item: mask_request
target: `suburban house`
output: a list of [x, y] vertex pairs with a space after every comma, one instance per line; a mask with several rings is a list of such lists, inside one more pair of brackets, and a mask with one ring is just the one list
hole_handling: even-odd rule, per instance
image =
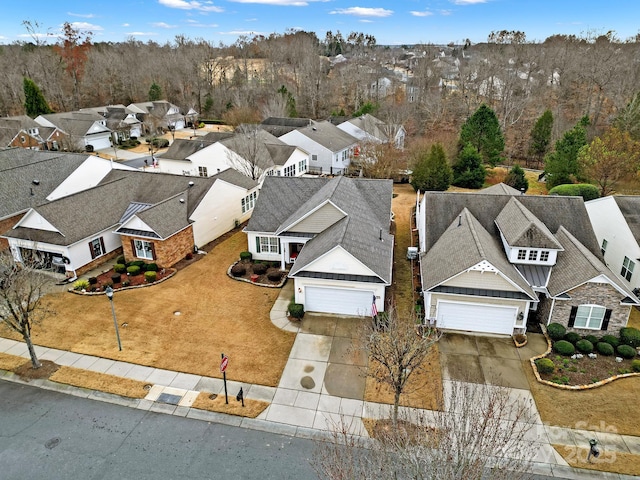
[[45, 127], [39, 124], [29, 116], [23, 115], [10, 117], [0, 117], [0, 148], [11, 148], [15, 147], [39, 150], [57, 150], [64, 134], [54, 127]]
[[339, 176], [332, 178], [296, 177], [269, 177], [265, 179], [251, 219], [246, 228], [248, 248], [254, 259], [278, 262], [283, 270], [289, 269], [288, 277], [293, 279], [296, 302], [304, 305], [306, 311], [332, 313], [347, 315], [371, 316], [374, 303], [378, 311], [385, 310], [385, 291], [392, 281], [393, 252], [394, 238], [390, 233], [391, 218], [392, 180], [357, 179]]
[[616, 195], [601, 198], [586, 202], [585, 205], [605, 262], [611, 270], [619, 274], [625, 284], [636, 292], [640, 287], [640, 227], [640, 196], [629, 196]]
[[309, 172], [316, 174], [329, 174], [340, 175], [344, 173], [349, 166], [352, 158], [358, 147], [359, 140], [327, 121], [318, 122], [312, 121], [309, 125], [295, 129], [279, 137], [285, 143], [299, 147], [310, 154]]
[[257, 184], [234, 170], [229, 170], [212, 177], [202, 178], [148, 173], [137, 171], [112, 170], [95, 187], [33, 207], [3, 236], [7, 239], [16, 261], [20, 261], [27, 255], [35, 255], [49, 264], [60, 267], [68, 277], [75, 277], [123, 252], [126, 258], [147, 260], [168, 268], [190, 253], [240, 224], [250, 216], [257, 194]]
[[508, 335], [525, 331], [528, 322], [561, 323], [571, 330], [584, 334], [600, 331], [616, 331], [627, 324], [631, 307], [640, 303], [627, 286], [604, 264], [582, 198], [555, 196], [528, 196], [500, 185], [477, 193], [425, 193], [418, 205], [418, 228], [420, 239], [420, 264], [425, 320], [441, 329]]
[[402, 150], [404, 147], [404, 143], [406, 135], [406, 131], [402, 125], [394, 124], [388, 124], [369, 114], [365, 114], [358, 117], [353, 118], [339, 124], [337, 127], [359, 140], [364, 144], [370, 143], [377, 144], [383, 144], [392, 143], [398, 149]]
[[136, 116], [135, 112], [125, 106], [121, 105], [112, 105], [88, 108], [79, 110], [82, 112], [88, 111], [97, 113], [101, 115], [107, 120], [106, 125], [109, 129], [113, 131], [113, 140], [116, 142], [124, 141], [132, 137], [141, 137], [143, 128], [142, 122]]
[[[0, 150], [0, 234], [12, 228], [29, 209], [55, 199], [95, 186], [114, 168], [132, 169], [123, 165], [115, 164], [95, 156], [84, 154], [39, 151], [14, 148], [7, 150]], [[0, 249], [8, 248], [8, 242], [0, 237]]]
[[230, 168], [235, 170], [250, 178], [254, 178], [260, 182], [267, 176], [299, 176], [307, 172], [309, 161], [309, 154], [300, 148], [286, 144], [266, 131], [255, 128], [233, 134], [225, 133], [214, 133], [191, 140], [175, 141], [173, 145], [159, 160], [159, 168], [162, 172], [198, 176], [211, 176]]
[[61, 149], [77, 149], [91, 151], [95, 151], [110, 148], [112, 144], [112, 132], [107, 126], [106, 119], [97, 113], [88, 111], [83, 112], [77, 111], [72, 112], [48, 114], [43, 114], [35, 118], [35, 121], [42, 126], [57, 129], [65, 134], [64, 142], [60, 146]]
[[185, 117], [180, 111], [179, 107], [165, 100], [149, 102], [133, 103], [127, 106], [145, 126], [147, 132], [153, 134], [161, 132], [163, 129], [178, 130], [185, 128]]
[[312, 120], [308, 118], [271, 117], [268, 117], [260, 123], [260, 128], [264, 129], [276, 137], [279, 137], [296, 129], [305, 127], [311, 124]]

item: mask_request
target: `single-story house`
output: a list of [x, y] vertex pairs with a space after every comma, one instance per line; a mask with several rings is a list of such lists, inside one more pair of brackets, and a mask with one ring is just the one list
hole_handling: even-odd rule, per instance
[[535, 196], [499, 192], [500, 187], [493, 187], [489, 193], [445, 193], [427, 192], [419, 203], [418, 222], [422, 289], [426, 321], [442, 329], [508, 335], [525, 331], [528, 320], [546, 324], [556, 322], [582, 334], [598, 331], [616, 331], [627, 324], [631, 306], [640, 303], [630, 290], [604, 263], [583, 202], [581, 197]]
[[55, 127], [46, 127], [39, 124], [34, 120], [26, 115], [6, 117], [0, 117], [0, 148], [11, 148], [15, 147], [39, 150], [57, 150], [61, 141], [65, 135]]
[[377, 144], [383, 144], [392, 143], [395, 148], [402, 150], [404, 147], [404, 143], [406, 135], [406, 131], [402, 125], [396, 124], [388, 124], [369, 114], [365, 114], [358, 117], [355, 117], [338, 124], [337, 127], [359, 140], [364, 144], [370, 143]]
[[199, 178], [134, 171], [112, 170], [98, 186], [31, 208], [17, 224], [3, 235], [8, 241], [16, 261], [21, 261], [24, 255], [37, 255], [47, 264], [62, 265], [67, 276], [78, 276], [124, 251], [125, 258], [148, 260], [168, 268], [186, 255], [232, 229], [249, 218], [257, 195], [257, 184], [231, 169], [213, 177]]
[[[43, 114], [35, 118], [36, 122], [45, 127], [55, 128], [64, 133], [65, 137], [61, 141], [60, 149], [74, 149], [94, 151], [110, 148], [112, 144], [112, 131], [107, 127], [106, 119], [96, 112], [86, 111], [82, 112], [76, 111], [60, 113]], [[68, 141], [68, 146], [63, 143]]]
[[304, 305], [306, 311], [351, 315], [371, 315], [374, 301], [378, 311], [385, 310], [385, 292], [392, 280], [394, 236], [390, 234], [391, 217], [392, 181], [348, 178], [278, 177], [269, 176], [265, 179], [251, 219], [246, 228], [248, 248], [254, 259], [277, 262], [283, 270], [289, 269], [288, 277], [294, 281], [295, 301]]
[[154, 134], [158, 133], [164, 129], [177, 130], [185, 129], [185, 117], [181, 112], [179, 107], [165, 100], [153, 101], [128, 104], [127, 109], [135, 114], [138, 119], [145, 125], [148, 133]]
[[640, 287], [640, 196], [616, 195], [601, 198], [586, 202], [585, 205], [605, 262], [612, 271], [619, 274], [623, 281], [628, 287], [637, 291]]

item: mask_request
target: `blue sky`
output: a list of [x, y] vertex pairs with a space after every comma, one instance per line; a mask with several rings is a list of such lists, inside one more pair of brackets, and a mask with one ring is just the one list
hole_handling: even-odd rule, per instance
[[241, 35], [284, 33], [288, 28], [314, 31], [322, 40], [328, 30], [341, 32], [346, 36], [353, 31], [374, 34], [379, 44], [445, 43], [461, 41], [468, 37], [473, 43], [485, 41], [490, 32], [504, 29], [525, 31], [528, 40], [542, 40], [555, 33], [580, 35], [589, 32], [605, 33], [613, 29], [622, 40], [639, 33], [640, 1], [636, 0], [492, 0], [59, 0], [31, 0], [26, 3], [3, 0], [0, 22], [0, 43], [30, 40], [22, 23], [25, 19], [40, 24], [40, 33], [57, 35], [63, 22], [70, 22], [78, 28], [93, 31], [94, 41], [124, 41], [131, 37], [144, 42], [151, 40], [161, 43], [172, 40], [179, 34], [192, 38], [202, 38], [217, 43], [231, 44]]

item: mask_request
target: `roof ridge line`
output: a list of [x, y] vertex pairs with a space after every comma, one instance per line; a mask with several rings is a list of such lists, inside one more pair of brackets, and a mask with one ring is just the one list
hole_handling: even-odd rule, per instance
[[463, 213], [468, 223], [469, 229], [474, 239], [474, 242], [479, 253], [482, 258], [486, 259], [487, 255], [482, 247], [479, 236], [474, 226], [472, 221], [469, 219], [475, 219], [469, 210], [465, 206]]

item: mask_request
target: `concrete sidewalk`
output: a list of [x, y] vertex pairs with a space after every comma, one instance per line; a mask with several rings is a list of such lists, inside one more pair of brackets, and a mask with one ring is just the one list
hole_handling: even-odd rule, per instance
[[[278, 386], [272, 387], [227, 381], [228, 392], [232, 402], [242, 386], [246, 398], [270, 402], [267, 408], [256, 420], [190, 408], [201, 391], [220, 394], [225, 393], [222, 379], [171, 371], [54, 349], [36, 346], [36, 353], [41, 360], [49, 360], [61, 365], [138, 380], [150, 384], [149, 394], [143, 399], [130, 399], [60, 384], [46, 380], [33, 380], [29, 384], [102, 401], [106, 401], [140, 409], [306, 438], [328, 438], [332, 427], [341, 423], [349, 425], [352, 433], [367, 437], [362, 418], [388, 418], [391, 406], [364, 401], [364, 368], [367, 359], [351, 345], [359, 320], [323, 315], [307, 315], [303, 321], [290, 322], [287, 317], [287, 307], [294, 291], [290, 281], [282, 290], [271, 311], [271, 321], [276, 327], [298, 333]], [[582, 431], [544, 425], [535, 411], [535, 424], [528, 435], [539, 447], [532, 469], [533, 473], [571, 479], [601, 478], [627, 480], [635, 477], [570, 468], [550, 444], [586, 447], [590, 438], [597, 438], [602, 451], [640, 454], [640, 438], [616, 434]], [[0, 352], [29, 358], [25, 343], [0, 338]], [[530, 392], [523, 389], [512, 388], [509, 393], [515, 398], [529, 400], [535, 409]], [[0, 371], [0, 378], [11, 381], [24, 382], [11, 372]], [[445, 391], [454, 380], [444, 378]], [[406, 414], [410, 409], [402, 408]]]

